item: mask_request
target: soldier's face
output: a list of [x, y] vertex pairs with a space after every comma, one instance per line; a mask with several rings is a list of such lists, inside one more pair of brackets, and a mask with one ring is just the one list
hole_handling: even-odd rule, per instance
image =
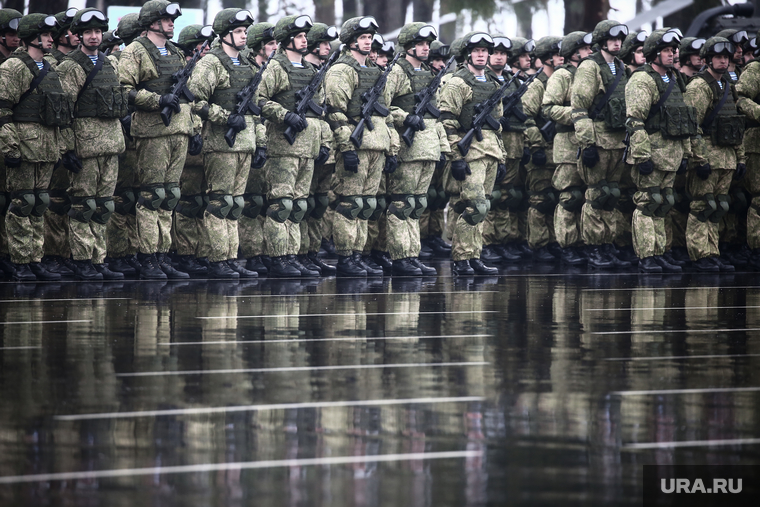
[[[206, 55], [210, 50], [210, 45], [206, 45], [206, 46], [202, 51], [200, 55], [200, 57], [202, 57]], [[199, 51], [203, 47], [203, 43], [200, 43], [196, 45], [195, 52]], [[191, 55], [187, 58], [191, 58], [192, 55]]]
[[712, 66], [715, 71], [719, 73], [723, 73], [727, 70], [729, 62], [729, 56], [724, 54], [719, 54], [721, 55], [716, 55], [712, 57]]
[[623, 40], [618, 38], [619, 39], [608, 39], [605, 44], [607, 51], [611, 54], [615, 54], [621, 50]]
[[552, 64], [555, 68], [556, 68], [564, 64], [564, 57], [557, 55], [559, 54], [555, 54], [551, 56]]
[[102, 30], [98, 28], [96, 29], [89, 29], [84, 31], [82, 35], [82, 43], [89, 48], [95, 47], [99, 46], [102, 42]]
[[443, 59], [435, 58], [437, 59], [430, 60], [429, 63], [430, 66], [434, 71], [439, 72], [444, 65], [445, 65], [445, 61]]
[[263, 56], [268, 57], [271, 53], [277, 49], [277, 45], [278, 45], [277, 41], [273, 40], [271, 40], [264, 45], [262, 51], [264, 52]]
[[246, 43], [247, 39], [247, 32], [245, 27], [238, 27], [231, 31], [228, 37], [232, 45], [236, 47], [244, 47]]
[[330, 43], [325, 41], [319, 43], [319, 56], [322, 57], [326, 57], [330, 54], [331, 48]]
[[76, 47], [80, 42], [79, 36], [73, 33], [69, 30], [67, 30], [67, 34], [60, 36], [58, 42], [64, 44], [68, 43], [72, 46]]
[[19, 47], [20, 41], [16, 31], [9, 30], [11, 31], [6, 32], [4, 36], [6, 46], [11, 49]]
[[360, 51], [369, 52], [371, 49], [373, 35], [372, 34], [361, 34], [357, 39], [356, 46]]
[[733, 63], [736, 64], [742, 64], [743, 62], [743, 48], [739, 45], [736, 46], [736, 51], [733, 56]]
[[645, 64], [646, 60], [643, 54], [643, 49], [642, 47], [638, 47], [634, 52], [633, 61], [636, 66], [640, 66]]
[[675, 54], [673, 48], [669, 47], [661, 50], [658, 57], [655, 61], [660, 63], [663, 67], [670, 68], [673, 66]]
[[157, 31], [160, 31], [169, 39], [173, 38], [174, 34], [174, 22], [171, 17], [166, 17], [154, 22], [150, 27]]
[[371, 50], [369, 53], [368, 57], [373, 63], [377, 61], [378, 56], [378, 52], [375, 50]]
[[44, 32], [39, 35], [40, 39], [40, 45], [42, 49], [48, 50], [52, 49], [53, 43], [53, 37], [51, 32]]
[[430, 47], [428, 41], [423, 41], [415, 44], [415, 53], [417, 58], [422, 61], [425, 61], [429, 55]]
[[517, 61], [518, 67], [520, 70], [525, 71], [529, 70], [531, 66], [531, 56], [526, 53], [519, 56]]
[[581, 59], [585, 58], [591, 55], [592, 54], [592, 50], [589, 44], [580, 48], [577, 52], [580, 58]]
[[298, 50], [305, 50], [308, 44], [306, 32], [300, 32], [293, 38], [292, 47]]
[[695, 67], [693, 68], [700, 69], [704, 64], [704, 60], [698, 55], [691, 55], [690, 54], [689, 59], [690, 66]]
[[378, 66], [385, 67], [388, 63], [389, 59], [387, 55], [378, 53], [375, 62]]
[[[508, 57], [506, 52], [496, 50], [489, 56], [489, 64], [493, 69], [498, 71], [503, 70], [506, 65]], [[474, 50], [473, 55], [474, 57]]]
[[473, 65], [482, 66], [487, 65], [489, 58], [489, 53], [487, 48], [477, 47], [472, 49], [470, 57]]

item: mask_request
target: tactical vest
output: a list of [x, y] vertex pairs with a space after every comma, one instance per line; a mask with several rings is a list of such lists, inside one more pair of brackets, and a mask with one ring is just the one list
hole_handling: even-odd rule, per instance
[[[710, 125], [702, 125], [703, 132], [710, 135], [713, 145], [720, 146], [736, 146], [742, 144], [745, 128], [745, 117], [737, 111], [733, 90], [729, 90], [728, 96], [726, 101]], [[697, 74], [694, 79], [701, 78], [708, 84], [712, 91], [712, 104], [705, 113], [705, 119], [709, 116], [722, 98], [724, 93], [713, 76], [706, 70]], [[724, 75], [722, 80], [724, 87], [731, 85], [729, 79]]]
[[221, 47], [217, 47], [208, 53], [217, 57], [229, 75], [230, 87], [225, 89], [216, 88], [207, 102], [217, 105], [228, 111], [233, 111], [238, 103], [237, 95], [251, 80], [255, 74], [251, 66], [246, 63], [244, 58], [239, 59], [241, 65], [234, 65], [231, 58], [227, 55]]
[[[697, 135], [696, 109], [687, 105], [684, 100], [682, 84], [675, 72], [668, 72], [669, 78], [676, 81], [673, 85], [670, 93], [662, 106], [657, 109], [654, 104], [645, 122], [645, 129], [649, 135], [660, 131], [664, 139], [683, 139]], [[633, 72], [646, 72], [654, 81], [661, 98], [669, 86], [662, 78], [660, 74], [653, 69], [651, 65], [645, 64]]]
[[[347, 107], [346, 115], [351, 118], [360, 116], [363, 103], [361, 98], [363, 93], [370, 90], [382, 73], [382, 69], [375, 65], [369, 62], [366, 67], [362, 67], [351, 55], [346, 53], [340, 56], [334, 65], [344, 64], [354, 69], [358, 75], [358, 86], [354, 89], [353, 94], [349, 100]], [[384, 107], [386, 106], [383, 94], [380, 94], [377, 103]], [[372, 114], [377, 116], [377, 113]]]
[[[525, 124], [518, 119], [515, 115], [510, 113], [507, 118], [508, 122], [508, 129], [505, 131], [512, 132], [524, 132], [526, 128]], [[501, 102], [505, 103], [510, 94], [518, 89], [522, 85], [523, 79], [520, 76], [505, 92]], [[523, 106], [521, 101], [518, 102], [513, 110], [517, 110], [519, 115], [521, 112], [524, 116]], [[504, 79], [508, 81], [512, 78], [512, 74], [505, 72]], [[497, 81], [500, 85], [504, 82]]]
[[[434, 77], [432, 72], [423, 62], [421, 71], [416, 71], [412, 65], [405, 58], [401, 58], [397, 61], [397, 65], [406, 73], [411, 85], [411, 92], [393, 98], [391, 105], [399, 108], [408, 113], [412, 113], [417, 103], [415, 95], [426, 89]], [[436, 118], [427, 111], [423, 114], [426, 119]]]
[[[74, 108], [74, 117], [122, 118], [128, 114], [127, 105], [127, 95], [123, 87], [120, 83], [116, 71], [104, 54], [100, 52], [100, 57], [103, 58], [103, 65], [100, 71], [96, 73], [94, 77], [85, 89], [80, 92]], [[78, 49], [69, 54], [69, 57], [81, 66], [88, 78], [95, 66], [87, 55]]]
[[[757, 121], [749, 117], [745, 117], [745, 129], [756, 128], [760, 127], [760, 122]], [[760, 93], [759, 93], [753, 97], [749, 97], [752, 101], [756, 103], [760, 103]], [[749, 68], [750, 65], [758, 66], [760, 65], [760, 61], [754, 60], [748, 64], [746, 68]]]
[[[302, 59], [303, 68], [298, 68], [293, 65], [284, 51], [276, 53], [273, 59], [278, 62], [288, 75], [290, 85], [288, 89], [280, 92], [273, 96], [272, 100], [278, 103], [286, 109], [291, 112], [295, 111], [297, 99], [296, 98], [296, 93], [309, 85], [313, 77], [317, 72], [314, 66]], [[307, 109], [306, 114], [307, 117], [318, 117], [311, 109]]]
[[67, 55], [55, 47], [53, 47], [50, 51], [50, 55], [54, 57], [58, 64], [60, 64]]
[[[145, 89], [156, 94], [160, 95], [169, 94], [174, 83], [173, 74], [185, 67], [185, 61], [178, 49], [170, 41], [166, 41], [166, 48], [170, 54], [166, 56], [162, 56], [156, 46], [146, 36], [141, 36], [136, 39], [147, 51], [150, 55], [156, 67], [159, 76], [158, 78], [139, 83], [137, 89]], [[179, 102], [186, 103], [187, 101], [183, 94]]]
[[[626, 114], [625, 91], [626, 85], [628, 80], [624, 71], [624, 66], [616, 57], [615, 62], [616, 68], [618, 73], [622, 73], [619, 83], [610, 97], [593, 120], [598, 121], [603, 120], [609, 129], [615, 131], [621, 131], [625, 129]], [[608, 64], [600, 52], [597, 52], [586, 58], [595, 62], [599, 67], [603, 86], [605, 90], [609, 90], [609, 88], [618, 76], [612, 74]], [[589, 110], [590, 115], [601, 106], [607, 93], [600, 91], [594, 100], [592, 106]]]
[[[539, 110], [534, 119], [539, 129], [543, 127], [550, 120], [544, 116], [542, 111], [539, 107]], [[548, 80], [548, 76], [543, 72], [535, 79], [540, 82], [543, 87], [545, 93], [547, 85]]]
[[[493, 75], [486, 72], [487, 81], [483, 82], [476, 79], [475, 75], [466, 67], [462, 67], [454, 75], [463, 79], [468, 86], [472, 89], [472, 99], [463, 106], [458, 119], [462, 131], [467, 132], [472, 126], [473, 118], [476, 114], [476, 106], [485, 101], [501, 86], [498, 81]], [[495, 107], [491, 112], [492, 117], [498, 122], [500, 117]], [[488, 130], [492, 129], [487, 122], [483, 124], [482, 128]]]
[[[556, 126], [557, 133], [565, 133], [574, 132], [574, 126], [557, 123]], [[560, 68], [568, 71], [574, 77], [577, 70], [577, 67], [571, 63], [566, 63], [568, 64], [563, 64]], [[572, 105], [569, 98], [562, 103], [563, 107], [569, 107]]]
[[[13, 120], [17, 122], [32, 122], [51, 127], [65, 127], [71, 124], [73, 104], [63, 91], [57, 72], [51, 68], [33, 92], [29, 94], [12, 108], [13, 112]], [[17, 58], [22, 61], [36, 78], [40, 73], [36, 63], [25, 51], [12, 54], [9, 58]]]

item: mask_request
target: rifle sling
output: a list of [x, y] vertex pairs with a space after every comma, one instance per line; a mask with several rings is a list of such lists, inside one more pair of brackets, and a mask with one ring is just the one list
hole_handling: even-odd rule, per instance
[[601, 112], [606, 105], [619, 84], [622, 77], [625, 73], [624, 69], [616, 68], [616, 78], [608, 89], [603, 98], [603, 99], [593, 111], [590, 111], [588, 115], [590, 119], [595, 120], [596, 118]]

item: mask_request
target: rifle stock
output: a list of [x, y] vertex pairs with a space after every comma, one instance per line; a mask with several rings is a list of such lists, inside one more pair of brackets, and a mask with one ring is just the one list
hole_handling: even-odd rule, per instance
[[[200, 48], [196, 50], [191, 60], [186, 64], [184, 68], [179, 71], [175, 84], [172, 86], [171, 93], [175, 95], [184, 95], [189, 102], [196, 100], [194, 96], [187, 87], [187, 82], [201, 54], [209, 44], [207, 39]], [[160, 114], [162, 121], [167, 128], [170, 124], [172, 115], [174, 110], [171, 107], [167, 106], [162, 109]]]

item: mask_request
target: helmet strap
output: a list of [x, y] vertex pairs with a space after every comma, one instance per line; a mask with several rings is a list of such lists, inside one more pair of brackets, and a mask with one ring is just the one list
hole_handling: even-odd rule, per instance
[[471, 66], [477, 70], [483, 70], [485, 69], [487, 65], [485, 64], [481, 65], [477, 65], [473, 63], [472, 59], [471, 54], [468, 54], [467, 63]]
[[366, 51], [359, 49], [358, 45], [358, 41], [353, 41], [357, 44], [354, 46], [350, 46], [349, 44], [349, 48], [351, 51], [355, 51], [359, 53], [364, 56], [368, 56], [370, 53], [370, 51]]
[[227, 42], [226, 37], [229, 34], [231, 39], [234, 43], [234, 36], [231, 32], [227, 32], [224, 36], [220, 37], [220, 41], [224, 44], [230, 47], [231, 47], [239, 52], [245, 49], [245, 44], [239, 45], [235, 45], [231, 42]]
[[294, 43], [295, 36], [290, 36], [289, 38], [289, 42], [288, 46], [284, 49], [306, 56], [309, 52], [308, 48], [308, 44], [305, 48], [301, 49], [296, 49]]

